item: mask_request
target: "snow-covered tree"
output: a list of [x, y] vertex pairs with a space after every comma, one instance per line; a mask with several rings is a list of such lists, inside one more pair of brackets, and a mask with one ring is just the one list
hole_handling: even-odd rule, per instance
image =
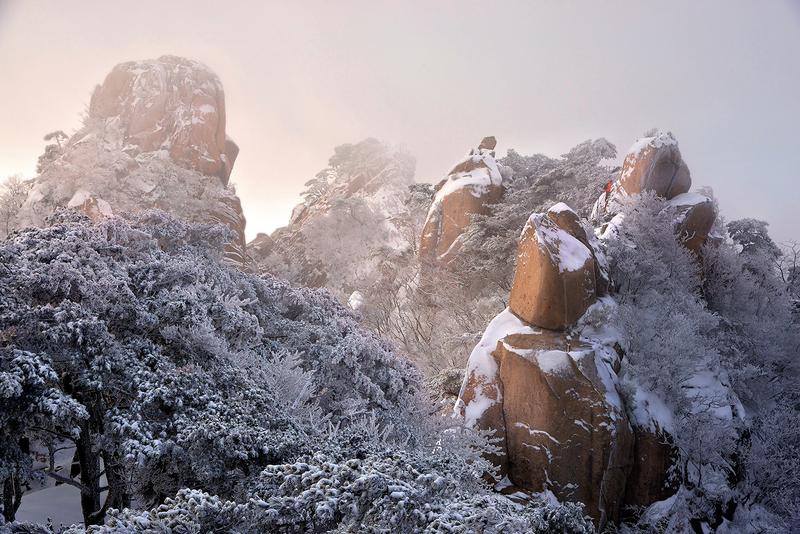
[[[589, 533], [595, 531], [579, 505], [569, 503], [562, 505], [533, 501], [517, 504], [501, 495], [487, 492], [476, 474], [487, 464], [465, 462], [457, 447], [460, 435], [451, 433], [438, 434], [437, 448], [420, 448], [386, 441], [384, 432], [367, 422], [363, 425], [337, 430], [331, 434], [322, 451], [300, 457], [296, 461], [268, 466], [258, 476], [245, 498], [234, 502], [202, 491], [184, 489], [154, 509], [112, 512], [105, 526], [92, 528], [90, 532], [150, 532], [162, 529], [181, 528], [204, 532], [356, 532], [473, 532], [508, 533], [549, 532]], [[76, 534], [86, 532], [82, 527], [68, 531]]]
[[43, 173], [47, 166], [61, 156], [63, 152], [65, 143], [68, 138], [67, 134], [60, 130], [56, 130], [45, 135], [43, 140], [48, 142], [55, 141], [54, 143], [48, 143], [45, 147], [44, 153], [38, 158], [37, 167], [37, 173]]
[[735, 408], [738, 401], [725, 387], [727, 376], [722, 375], [717, 341], [711, 333], [717, 328], [718, 318], [707, 309], [700, 292], [701, 282], [699, 267], [693, 255], [678, 242], [673, 230], [675, 214], [665, 200], [650, 193], [625, 198], [622, 208], [623, 222], [608, 243], [607, 249], [613, 278], [617, 287], [619, 307], [616, 323], [623, 330], [626, 347], [622, 376], [627, 381], [631, 400], [638, 386], [663, 398], [673, 415], [675, 442], [682, 455], [684, 480], [696, 485], [707, 469], [718, 469], [727, 466], [735, 444], [734, 426], [741, 415]]
[[729, 223], [732, 238], [710, 240], [699, 257], [688, 252], [674, 236], [675, 214], [666, 201], [647, 192], [621, 200], [621, 221], [605, 240], [619, 304], [615, 325], [621, 329], [626, 343], [621, 375], [629, 406], [641, 408], [643, 390], [658, 397], [666, 408], [666, 416], [656, 421], [668, 429], [680, 455], [679, 472], [682, 490], [656, 518], [642, 517], [644, 527], [678, 531], [689, 526], [689, 519], [717, 524], [724, 520], [747, 528], [776, 528], [797, 515], [797, 505], [768, 496], [779, 472], [769, 472], [767, 461], [755, 456], [767, 454], [784, 459], [779, 468], [796, 478], [800, 466], [793, 463], [800, 449], [791, 439], [779, 439], [786, 449], [781, 455], [774, 454], [777, 431], [769, 431], [779, 412], [789, 420], [795, 417], [796, 401], [789, 401], [797, 387], [800, 338], [790, 328], [790, 303], [776, 267], [775, 249], [764, 225], [752, 220]]
[[727, 229], [731, 238], [741, 249], [744, 254], [752, 254], [763, 253], [773, 256], [779, 256], [781, 252], [779, 248], [770, 237], [768, 231], [768, 223], [765, 221], [748, 218], [727, 222]]
[[306, 184], [303, 204], [296, 207], [289, 227], [277, 231], [271, 236], [274, 242], [265, 256], [256, 259], [263, 271], [285, 278], [298, 285], [328, 288], [344, 303], [355, 290], [363, 292], [379, 279], [386, 263], [411, 251], [413, 240], [409, 240], [408, 226], [414, 224], [406, 203], [413, 180], [415, 161], [406, 151], [391, 148], [372, 137], [358, 143], [338, 146], [329, 160], [328, 165]]
[[[30, 453], [31, 440], [37, 439], [50, 444], [56, 436], [67, 436], [73, 439], [78, 438], [80, 423], [89, 416], [81, 404], [64, 393], [60, 386], [59, 377], [49, 356], [3, 346], [0, 350], [0, 418], [0, 483], [3, 491], [2, 514], [6, 521], [13, 521], [23, 495], [23, 486], [37, 474], [33, 471]], [[0, 339], [4, 343], [13, 336], [13, 332], [0, 329]], [[49, 474], [55, 477], [62, 478], [52, 470], [52, 454]]]
[[[48, 378], [82, 412], [74, 433], [53, 431], [74, 444], [82, 472], [71, 483], [82, 488], [82, 506], [87, 523], [99, 522], [109, 507], [124, 508], [135, 493], [146, 502], [158, 503], [182, 487], [193, 486], [229, 499], [242, 493], [239, 488], [267, 464], [291, 459], [311, 448], [325, 424], [347, 425], [359, 423], [368, 413], [385, 432], [407, 437], [411, 411], [418, 409], [420, 384], [414, 367], [394, 355], [386, 343], [365, 330], [328, 294], [290, 287], [277, 279], [248, 275], [220, 264], [220, 247], [229, 234], [223, 226], [189, 225], [160, 212], [147, 212], [130, 222], [115, 217], [97, 226], [72, 210], [59, 213], [47, 227], [21, 230], [0, 245], [0, 332], [4, 338], [3, 370], [12, 367], [21, 355], [32, 355], [53, 366]], [[279, 354], [295, 354], [291, 367], [300, 369], [293, 380], [302, 382], [282, 390], [275, 383], [290, 376], [274, 367], [287, 363]], [[296, 406], [297, 399], [277, 398], [278, 393], [297, 393], [305, 387], [308, 406]], [[22, 464], [5, 468], [5, 477], [25, 472], [23, 458], [14, 454]], [[109, 496], [101, 503], [100, 473], [108, 478]], [[36, 438], [23, 425], [14, 440]], [[307, 418], [321, 410], [328, 419], [315, 423]], [[8, 395], [21, 395], [10, 382]]]
[[27, 196], [31, 183], [22, 179], [20, 176], [12, 176], [0, 185], [0, 238], [4, 237], [17, 226], [17, 216]]

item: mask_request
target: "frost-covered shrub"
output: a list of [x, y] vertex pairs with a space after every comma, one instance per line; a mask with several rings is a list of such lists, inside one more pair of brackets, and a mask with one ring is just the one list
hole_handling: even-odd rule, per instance
[[799, 373], [800, 335], [796, 329], [787, 326], [792, 324], [791, 297], [777, 271], [775, 254], [777, 249], [767, 235], [756, 232], [746, 232], [739, 223], [737, 233], [742, 243], [727, 241], [716, 246], [706, 247], [703, 254], [704, 294], [710, 308], [721, 317], [720, 332], [724, 342], [720, 344], [720, 351], [738, 392], [751, 411], [768, 411], [777, 391], [790, 388], [797, 383]]
[[[271, 466], [264, 470], [249, 499], [239, 504], [193, 490], [183, 490], [160, 506], [147, 512], [129, 511], [112, 513], [104, 527], [92, 527], [89, 532], [150, 532], [174, 529], [190, 532], [382, 532], [424, 532], [547, 533], [551, 532], [580, 533], [593, 532], [593, 527], [578, 505], [516, 504], [500, 495], [477, 492], [451, 475], [434, 459], [399, 451], [386, 451], [340, 461], [320, 454], [289, 464]], [[77, 528], [67, 532], [82, 533], [85, 529]]]
[[24, 180], [18, 176], [11, 176], [0, 184], [0, 238], [4, 237], [17, 226], [18, 213], [23, 204], [31, 186], [31, 182]]
[[[628, 407], [634, 411], [634, 419], [651, 409], [644, 405], [645, 392], [655, 395], [664, 404], [665, 410], [652, 409], [650, 415], [660, 427], [671, 434], [680, 456], [676, 474], [682, 482], [712, 493], [725, 486], [725, 474], [731, 469], [742, 412], [738, 399], [730, 387], [730, 378], [721, 363], [718, 340], [715, 335], [719, 318], [707, 308], [701, 296], [700, 267], [695, 257], [678, 242], [673, 231], [675, 215], [665, 200], [649, 193], [626, 198], [622, 204], [622, 221], [606, 242], [612, 277], [618, 289], [618, 312], [614, 321], [623, 334], [625, 354], [621, 376]], [[649, 420], [637, 420], [640, 425], [649, 426]]]
[[[23, 495], [23, 486], [35, 476], [30, 455], [30, 443], [32, 439], [48, 440], [59, 434], [77, 437], [79, 433], [78, 422], [89, 416], [81, 404], [64, 394], [59, 387], [59, 380], [51, 361], [46, 355], [0, 346], [0, 436], [0, 483], [3, 487], [3, 498], [0, 502], [0, 511], [6, 520], [13, 520]], [[0, 340], [9, 333], [0, 331]]]
[[[83, 489], [81, 502], [86, 522], [94, 532], [213, 531], [263, 532], [354, 531], [503, 532], [592, 531], [578, 506], [520, 506], [488, 491], [482, 475], [493, 470], [481, 453], [497, 451], [494, 438], [459, 427], [457, 421], [436, 415], [437, 407], [423, 396], [415, 367], [395, 355], [384, 341], [358, 326], [356, 319], [327, 292], [293, 288], [281, 280], [242, 273], [220, 263], [220, 250], [227, 233], [222, 227], [184, 223], [162, 212], [147, 212], [133, 219], [113, 218], [97, 225], [75, 212], [59, 212], [47, 227], [21, 230], [0, 245], [0, 332], [3, 339], [1, 392], [8, 400], [0, 414], [18, 423], [9, 439], [38, 438], [29, 426], [34, 423], [62, 433], [55, 416], [74, 421], [66, 437], [75, 444], [82, 471], [68, 482]], [[24, 456], [3, 453], [5, 477], [25, 469]], [[102, 503], [99, 482], [101, 461], [110, 491]], [[132, 503], [142, 503], [149, 511], [133, 510]], [[29, 526], [12, 525], [12, 531], [24, 532]]]
[[[47, 227], [22, 230], [0, 243], [0, 335], [5, 343], [1, 370], [12, 375], [8, 394], [17, 395], [11, 367], [19, 354], [32, 354], [53, 368], [45, 374], [79, 410], [78, 436], [64, 435], [75, 443], [84, 471], [74, 482], [84, 490], [83, 509], [87, 521], [100, 521], [105, 510], [100, 501], [99, 473], [101, 457], [111, 489], [106, 505], [128, 507], [133, 493], [155, 503], [189, 485], [228, 498], [241, 496], [248, 481], [268, 464], [287, 461], [313, 451], [326, 425], [348, 426], [370, 416], [382, 431], [400, 437], [415, 434], [411, 427], [421, 406], [419, 377], [411, 364], [395, 356], [387, 344], [358, 325], [354, 317], [325, 292], [291, 288], [285, 281], [246, 274], [220, 263], [220, 250], [229, 233], [221, 226], [187, 224], [162, 212], [146, 212], [130, 220], [114, 218], [97, 225], [72, 210], [58, 213]], [[304, 390], [305, 404], [278, 396]], [[22, 424], [10, 441], [33, 437]], [[291, 370], [275, 369], [285, 364], [284, 354], [292, 354]], [[274, 387], [292, 376], [296, 383], [285, 388]], [[325, 420], [312, 420], [320, 412]]]
[[415, 159], [405, 151], [393, 148], [372, 137], [359, 142], [337, 146], [326, 167], [305, 184], [304, 202], [296, 207], [288, 227], [274, 232], [271, 237], [273, 242], [264, 255], [255, 250], [256, 261], [263, 270], [285, 278], [297, 285], [311, 287], [326, 287], [343, 302], [356, 290], [364, 292], [379, 281], [388, 262], [411, 251], [416, 235], [416, 227], [409, 234], [409, 227], [415, 225], [415, 217], [406, 201], [415, 196], [413, 186]]
[[[762, 225], [746, 221], [733, 225], [737, 239], [710, 242], [698, 257], [689, 253], [674, 237], [674, 216], [667, 202], [651, 194], [631, 196], [622, 202], [622, 220], [605, 240], [619, 305], [615, 323], [622, 330], [626, 350], [621, 376], [629, 407], [635, 407], [633, 420], [644, 410], [672, 435], [681, 459], [676, 469], [683, 485], [678, 495], [642, 519], [643, 528], [654, 528], [660, 523], [667, 532], [690, 528], [690, 520], [713, 525], [733, 524], [766, 531], [797, 517], [798, 496], [789, 480], [797, 478], [799, 450], [791, 421], [796, 418], [796, 404], [798, 337], [791, 329], [790, 302], [775, 268], [775, 250]], [[643, 405], [645, 391], [655, 395], [665, 405], [662, 411]], [[776, 494], [776, 486], [785, 488]]]

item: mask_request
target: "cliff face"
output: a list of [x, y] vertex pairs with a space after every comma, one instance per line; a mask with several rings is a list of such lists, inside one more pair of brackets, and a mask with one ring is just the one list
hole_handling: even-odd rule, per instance
[[79, 200], [91, 197], [104, 201], [116, 213], [158, 208], [197, 222], [221, 222], [231, 228], [233, 237], [226, 249], [226, 259], [241, 266], [245, 263], [244, 219], [239, 199], [227, 183], [238, 152], [236, 144], [226, 136], [225, 100], [221, 81], [211, 70], [198, 62], [172, 56], [164, 56], [157, 59], [123, 63], [115, 67], [93, 94], [85, 123], [42, 168], [20, 213], [21, 224], [39, 224], [58, 206], [77, 205]]

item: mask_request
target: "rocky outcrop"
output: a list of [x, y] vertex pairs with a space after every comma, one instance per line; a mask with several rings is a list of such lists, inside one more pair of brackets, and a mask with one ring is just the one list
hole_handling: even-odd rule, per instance
[[626, 194], [636, 194], [646, 191], [653, 191], [658, 195], [669, 199], [680, 194], [688, 192], [691, 186], [691, 178], [688, 167], [682, 159], [678, 144], [673, 135], [668, 132], [655, 131], [650, 135], [640, 138], [629, 151], [624, 161], [619, 181], [619, 186]]
[[676, 492], [678, 488], [677, 482], [670, 479], [669, 473], [677, 460], [677, 455], [670, 434], [662, 430], [633, 424], [634, 445], [632, 469], [626, 484], [624, 501], [626, 506], [634, 508], [645, 507], [655, 502], [665, 500]]
[[596, 323], [613, 312], [614, 300], [599, 294], [610, 287], [605, 259], [591, 231], [569, 207], [560, 203], [544, 213], [531, 215], [519, 243], [517, 267], [508, 307], [489, 324], [480, 342], [471, 353], [456, 408], [467, 426], [493, 430], [500, 439], [502, 453], [490, 458], [514, 488], [530, 493], [551, 492], [558, 500], [582, 502], [599, 527], [619, 520], [628, 505], [644, 506], [667, 497], [675, 490], [665, 482], [674, 457], [664, 434], [650, 432], [650, 420], [633, 422], [618, 390], [618, 373], [622, 355], [617, 334]]
[[613, 351], [572, 339], [566, 333], [534, 328], [522, 321], [509, 308], [492, 321], [483, 338], [472, 354], [457, 406], [467, 425], [484, 429], [493, 429], [501, 441], [504, 454], [491, 458], [516, 488], [533, 493], [551, 491], [559, 500], [583, 502], [587, 511], [600, 525], [619, 519], [624, 503], [626, 482], [633, 466], [634, 437], [616, 385], [616, 379], [612, 367]]
[[82, 212], [95, 222], [103, 220], [114, 216], [111, 206], [103, 199], [90, 194], [87, 191], [79, 190], [73, 196], [67, 204], [67, 207], [76, 209]]
[[678, 237], [687, 248], [698, 256], [707, 240], [716, 219], [716, 212], [713, 201], [704, 195], [689, 192], [692, 182], [688, 167], [681, 156], [677, 141], [671, 133], [654, 130], [636, 141], [626, 156], [619, 178], [614, 184], [610, 193], [603, 193], [594, 204], [591, 217], [593, 221], [604, 222], [601, 234], [605, 233], [609, 226], [619, 222], [614, 220], [625, 197], [646, 191], [650, 191], [667, 200], [667, 205], [676, 210], [675, 230]]
[[94, 198], [97, 206], [81, 208], [101, 214], [101, 201], [107, 204], [106, 212], [121, 213], [158, 208], [194, 222], [220, 222], [232, 229], [234, 238], [226, 246], [225, 259], [243, 268], [246, 259], [244, 232], [245, 222], [240, 200], [227, 185], [239, 148], [226, 134], [225, 100], [221, 82], [211, 70], [198, 62], [173, 56], [164, 56], [157, 59], [123, 63], [115, 67], [93, 94], [84, 126], [64, 143], [57, 156], [46, 160], [19, 215], [21, 225], [41, 225], [48, 214], [60, 206], [79, 207], [75, 197]]
[[408, 227], [419, 227], [423, 209], [416, 209], [414, 224], [409, 224], [409, 201], [414, 180], [415, 160], [407, 152], [387, 145], [374, 138], [369, 138], [356, 143], [338, 146], [329, 160], [329, 165], [308, 182], [304, 201], [294, 208], [288, 225], [276, 230], [270, 235], [261, 234], [248, 244], [249, 255], [260, 269], [307, 287], [327, 287], [344, 302], [356, 290], [365, 292], [381, 277], [388, 261], [404, 255], [412, 256]]
[[523, 231], [518, 251], [517, 264], [509, 305], [515, 314], [530, 324], [552, 330], [562, 330], [579, 319], [598, 296], [606, 293], [609, 285], [604, 259], [597, 257], [602, 254], [593, 244], [595, 238], [584, 228], [577, 215], [565, 204], [559, 203], [543, 214], [532, 214]]
[[694, 253], [699, 254], [709, 235], [716, 219], [716, 210], [712, 200], [697, 193], [686, 193], [673, 197], [670, 201], [670, 205], [676, 208], [677, 213], [676, 226], [676, 232], [678, 237], [685, 246]]
[[444, 180], [437, 184], [435, 197], [427, 215], [420, 241], [420, 257], [426, 261], [445, 265], [451, 262], [457, 255], [461, 245], [460, 239], [474, 214], [487, 214], [490, 205], [498, 201], [503, 193], [503, 175], [508, 172], [495, 161], [494, 148], [496, 144], [494, 137], [486, 137], [481, 142], [478, 148], [470, 150], [466, 158], [455, 165]]
[[199, 62], [174, 56], [163, 56], [155, 60], [126, 62], [115, 66], [103, 82], [93, 93], [89, 108], [89, 118], [118, 121], [128, 150], [143, 152], [166, 150], [172, 160], [180, 165], [207, 175], [218, 175], [226, 185], [239, 148], [226, 137], [225, 99], [221, 82], [215, 74]]
[[562, 330], [582, 316], [595, 299], [594, 262], [588, 249], [576, 239], [559, 228], [544, 215], [540, 214], [530, 219], [523, 232], [519, 250], [517, 267], [509, 305], [516, 314], [531, 324], [554, 330]]
[[538, 334], [507, 336], [495, 350], [500, 363], [499, 377], [504, 389], [503, 410], [506, 426], [506, 446], [511, 477], [521, 487], [534, 491], [551, 490], [559, 499], [585, 503], [587, 513], [602, 523], [618, 520], [623, 501], [626, 480], [632, 466], [633, 435], [608, 367], [590, 347], [578, 346], [569, 351], [543, 349]]

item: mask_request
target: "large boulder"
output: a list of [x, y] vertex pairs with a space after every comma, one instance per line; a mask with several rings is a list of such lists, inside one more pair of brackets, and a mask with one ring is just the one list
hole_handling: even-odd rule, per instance
[[487, 214], [490, 206], [500, 200], [503, 193], [503, 174], [507, 171], [495, 161], [493, 148], [496, 143], [493, 137], [486, 137], [479, 148], [471, 150], [465, 159], [456, 164], [445, 179], [438, 184], [436, 193], [425, 222], [420, 241], [420, 256], [425, 260], [445, 265], [455, 258], [460, 248], [460, 238], [474, 214]]
[[579, 319], [597, 298], [597, 287], [596, 263], [592, 247], [571, 233], [579, 234], [586, 242], [587, 236], [578, 222], [569, 214], [566, 205], [558, 204], [546, 214], [532, 214], [523, 230], [518, 250], [517, 265], [509, 303], [511, 310], [529, 324], [552, 330], [562, 330]]
[[532, 328], [507, 309], [491, 322], [479, 344], [472, 352], [457, 406], [467, 425], [482, 429], [494, 429], [501, 440], [505, 454], [492, 458], [514, 487], [534, 493], [550, 491], [560, 500], [578, 501], [585, 504], [587, 512], [601, 525], [618, 519], [623, 502], [626, 480], [632, 467], [633, 435], [616, 386], [616, 379], [610, 364], [594, 347], [569, 338], [565, 333]]
[[590, 218], [596, 222], [603, 222], [601, 237], [611, 235], [617, 222], [612, 217], [619, 217], [619, 204], [621, 199], [629, 195], [650, 191], [668, 200], [668, 204], [676, 209], [678, 216], [675, 222], [677, 236], [689, 250], [699, 255], [703, 246], [708, 239], [716, 218], [716, 210], [712, 200], [700, 194], [688, 192], [692, 182], [688, 168], [682, 159], [677, 142], [672, 134], [659, 131], [654, 131], [636, 141], [625, 158], [619, 179], [613, 186], [610, 193], [603, 193], [594, 204]]
[[678, 218], [676, 222], [676, 233], [683, 244], [694, 253], [699, 254], [709, 235], [716, 219], [716, 210], [712, 200], [698, 193], [686, 193], [673, 197], [669, 203], [678, 210]]
[[504, 393], [503, 412], [506, 429], [509, 479], [517, 486], [535, 492], [550, 490], [560, 501], [577, 501], [585, 504], [587, 513], [602, 525], [609, 521], [617, 521], [623, 502], [626, 480], [632, 466], [633, 434], [616, 388], [613, 372], [591, 348], [578, 346], [569, 351], [555, 349], [543, 350], [538, 333], [506, 338], [498, 346], [495, 354], [500, 363], [499, 374]]
[[532, 215], [524, 229], [519, 246], [517, 268], [508, 308], [492, 320], [470, 356], [455, 411], [469, 427], [493, 431], [499, 440], [500, 452], [490, 457], [504, 475], [498, 490], [531, 494], [552, 493], [558, 500], [582, 502], [600, 530], [612, 522], [616, 523], [630, 507], [648, 506], [675, 493], [667, 478], [675, 459], [667, 430], [669, 410], [658, 403], [658, 398], [638, 388], [632, 406], [626, 406], [619, 392], [619, 373], [624, 355], [617, 330], [607, 324], [617, 304], [611, 297], [598, 298], [598, 292], [610, 290], [605, 260], [591, 229], [565, 204], [558, 203], [545, 213]]
[[605, 255], [592, 228], [585, 223], [567, 204], [559, 202], [547, 210], [547, 216], [559, 227], [580, 241], [591, 253], [594, 261], [595, 281], [595, 287], [598, 298], [607, 295], [611, 288], [609, 268]]
[[176, 163], [207, 175], [218, 175], [226, 184], [239, 147], [227, 139], [225, 132], [226, 121], [224, 92], [219, 77], [199, 62], [174, 56], [163, 56], [155, 60], [127, 62], [117, 65], [93, 93], [89, 108], [89, 119], [117, 119], [122, 129], [126, 145], [143, 153], [165, 149]]
[[239, 148], [225, 133], [225, 101], [221, 83], [214, 73], [199, 62], [166, 55], [157, 59], [123, 63], [115, 67], [93, 94], [87, 119], [83, 127], [58, 147], [56, 156], [44, 162], [18, 217], [19, 226], [42, 225], [49, 214], [59, 207], [68, 206], [82, 209], [93, 217], [158, 208], [193, 222], [226, 224], [234, 234], [226, 247], [225, 259], [234, 265], [245, 267], [245, 221], [240, 200], [228, 182]]
[[682, 159], [677, 141], [670, 132], [655, 131], [645, 137], [638, 139], [625, 157], [618, 185], [621, 190], [628, 194], [637, 194], [643, 191], [654, 191], [657, 195], [670, 199], [680, 194], [688, 192], [691, 186], [691, 177], [688, 167]]
[[[530, 334], [536, 331], [523, 322], [507, 308], [492, 320], [487, 327], [481, 339], [471, 353], [455, 409], [455, 413], [464, 419], [466, 426], [495, 431], [495, 435], [504, 443], [506, 429], [502, 410], [503, 406], [503, 390], [499, 375], [499, 362], [493, 353], [501, 339], [512, 334]], [[491, 458], [505, 472], [506, 456], [504, 452], [499, 456]]]

